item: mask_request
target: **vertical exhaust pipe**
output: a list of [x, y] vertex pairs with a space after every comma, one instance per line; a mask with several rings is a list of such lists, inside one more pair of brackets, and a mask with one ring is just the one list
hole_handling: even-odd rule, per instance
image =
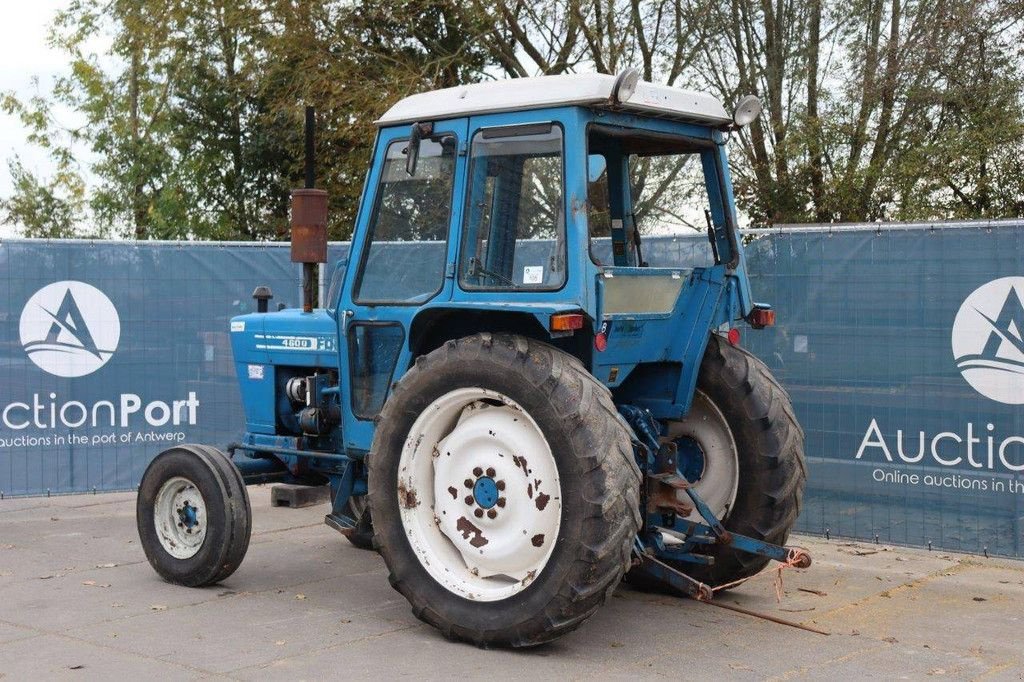
[[327, 231], [328, 195], [326, 191], [315, 189], [315, 109], [308, 105], [305, 110], [305, 188], [292, 190], [291, 243], [291, 262], [302, 263], [303, 312], [313, 312], [317, 281], [316, 265], [327, 262]]
[[305, 139], [305, 189], [313, 189], [315, 186], [315, 108], [308, 105], [305, 109], [305, 125], [304, 129]]

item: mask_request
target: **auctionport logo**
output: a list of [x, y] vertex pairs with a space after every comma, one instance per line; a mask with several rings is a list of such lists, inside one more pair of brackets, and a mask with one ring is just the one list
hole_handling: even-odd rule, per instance
[[1010, 405], [1024, 404], [1024, 277], [1006, 277], [991, 281], [981, 286], [968, 296], [959, 309], [952, 328], [952, 350], [962, 376], [979, 393], [993, 400]]
[[69, 378], [82, 377], [96, 371], [110, 359], [117, 348], [120, 338], [120, 320], [115, 307], [104, 293], [91, 285], [77, 281], [60, 281], [46, 286], [36, 292], [26, 304], [21, 314], [19, 330], [22, 345], [31, 360], [41, 369], [56, 376]]

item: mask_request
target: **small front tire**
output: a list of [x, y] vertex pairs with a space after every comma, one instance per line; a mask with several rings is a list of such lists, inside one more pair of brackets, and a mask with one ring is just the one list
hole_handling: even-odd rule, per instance
[[224, 454], [214, 448], [200, 445], [182, 445], [163, 452], [152, 461], [142, 477], [137, 498], [137, 528], [143, 549], [154, 570], [168, 582], [193, 587], [215, 584], [229, 577], [242, 562], [248, 547], [251, 531], [251, 506], [241, 473]]

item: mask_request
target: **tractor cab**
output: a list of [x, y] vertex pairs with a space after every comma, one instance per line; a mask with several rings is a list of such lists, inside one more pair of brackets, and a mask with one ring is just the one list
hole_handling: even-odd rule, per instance
[[[328, 304], [339, 322], [342, 380], [350, 379], [351, 410], [343, 410], [345, 447], [369, 449], [373, 425], [390, 388], [416, 358], [452, 339], [481, 330], [517, 333], [549, 342], [575, 356], [610, 388], [633, 396], [638, 380], [644, 393], [634, 400], [666, 417], [685, 414], [708, 330], [754, 313], [738, 239], [724, 141], [737, 122], [709, 95], [641, 82], [629, 71], [617, 77], [601, 74], [556, 76], [477, 84], [414, 95], [398, 102], [380, 118], [375, 151], [354, 232], [350, 258], [335, 271]], [[705, 234], [695, 261], [693, 235]], [[649, 393], [650, 375], [657, 375], [658, 394]], [[691, 334], [695, 322], [706, 331]]]

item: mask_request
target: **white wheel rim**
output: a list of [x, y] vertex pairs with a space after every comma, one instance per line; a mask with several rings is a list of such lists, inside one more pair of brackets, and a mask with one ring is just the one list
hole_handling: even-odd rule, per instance
[[[727, 519], [736, 499], [739, 477], [738, 453], [733, 436], [724, 415], [707, 395], [698, 390], [695, 394], [690, 410], [684, 420], [668, 422], [666, 435], [674, 441], [689, 438], [698, 444], [703, 454], [704, 464], [699, 480], [690, 484], [722, 522]], [[703, 517], [695, 510], [686, 517], [689, 521], [704, 522]], [[688, 504], [692, 504], [685, 491], [678, 491], [677, 498]], [[684, 455], [681, 450], [679, 457], [680, 467], [684, 467]]]
[[558, 470], [548, 442], [534, 420], [516, 402], [501, 394], [480, 387], [456, 389], [435, 400], [417, 417], [404, 444], [399, 464], [398, 492], [401, 521], [415, 555], [430, 575], [449, 591], [472, 601], [497, 601], [510, 597], [529, 587], [543, 571], [556, 544], [561, 518], [561, 493]]
[[154, 522], [158, 539], [163, 549], [176, 559], [187, 559], [193, 557], [200, 549], [205, 539], [208, 522], [205, 501], [202, 495], [193, 482], [183, 477], [175, 477], [168, 480], [161, 486], [154, 503]]

